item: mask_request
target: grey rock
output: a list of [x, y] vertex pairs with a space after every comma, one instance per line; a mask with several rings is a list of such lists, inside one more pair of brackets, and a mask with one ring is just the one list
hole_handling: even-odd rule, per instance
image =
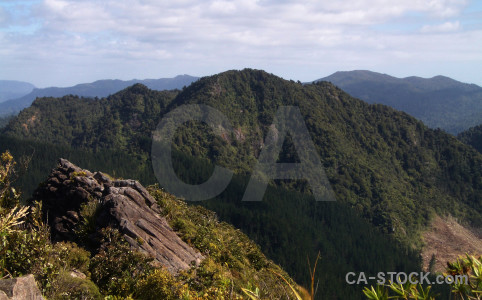
[[44, 299], [40, 291], [37, 286], [34, 276], [30, 274], [25, 276], [9, 279], [0, 280], [0, 300], [42, 300]]
[[54, 241], [77, 241], [76, 229], [81, 221], [80, 212], [82, 204], [92, 201], [97, 201], [100, 206], [96, 219], [97, 231], [108, 226], [118, 229], [132, 248], [152, 257], [158, 263], [165, 267], [173, 274], [190, 268], [192, 264], [198, 265], [204, 258], [198, 251], [183, 241], [169, 225], [165, 218], [160, 215], [161, 210], [156, 201], [140, 183], [134, 180], [113, 180], [101, 172], [92, 172], [79, 168], [67, 160], [60, 158], [58, 167], [52, 171], [45, 185], [38, 188], [34, 194], [34, 199], [43, 201], [44, 216], [51, 227], [51, 236]]

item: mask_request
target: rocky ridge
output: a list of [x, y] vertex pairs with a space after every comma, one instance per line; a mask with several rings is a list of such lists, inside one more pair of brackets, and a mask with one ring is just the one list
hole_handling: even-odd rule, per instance
[[100, 172], [93, 173], [78, 167], [67, 160], [60, 158], [58, 167], [52, 170], [46, 182], [37, 189], [34, 194], [34, 199], [42, 199], [44, 216], [51, 229], [51, 236], [53, 241], [76, 241], [76, 230], [83, 220], [81, 214], [82, 205], [94, 201], [99, 204], [95, 216], [96, 231], [109, 226], [118, 229], [128, 243], [135, 249], [152, 257], [173, 274], [199, 264], [205, 258], [198, 251], [183, 241], [160, 214], [161, 210], [155, 200], [141, 184], [134, 180], [113, 180], [107, 175]]

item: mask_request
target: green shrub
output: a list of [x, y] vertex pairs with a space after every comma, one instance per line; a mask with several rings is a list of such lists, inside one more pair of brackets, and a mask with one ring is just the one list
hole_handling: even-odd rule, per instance
[[156, 299], [175, 300], [183, 298], [183, 292], [188, 294], [187, 288], [183, 287], [180, 282], [175, 279], [167, 270], [163, 269], [156, 269], [144, 278], [139, 281], [136, 286], [136, 291], [135, 298], [145, 300], [158, 300]]
[[152, 258], [148, 258], [141, 253], [131, 250], [129, 244], [124, 240], [122, 236], [117, 230], [110, 228], [101, 229], [102, 239], [102, 245], [99, 253], [91, 259], [90, 267], [91, 277], [94, 283], [98, 285], [101, 291], [105, 294], [120, 296], [125, 297], [134, 294], [136, 285], [138, 281], [146, 277], [154, 268], [150, 265]]
[[79, 247], [75, 243], [69, 242], [60, 242], [55, 244], [53, 250], [58, 256], [59, 260], [65, 269], [74, 269], [79, 271], [83, 273], [87, 276], [89, 276], [90, 254], [88, 251]]
[[97, 286], [90, 280], [72, 276], [69, 271], [62, 271], [55, 279], [52, 284], [51, 291], [48, 298], [57, 300], [80, 299], [87, 300], [102, 299], [102, 297]]
[[89, 235], [96, 232], [96, 220], [98, 213], [100, 209], [100, 203], [95, 200], [91, 200], [86, 203], [82, 203], [80, 213], [81, 220], [76, 229], [76, 233], [79, 239], [83, 244], [89, 245], [93, 242], [89, 239]]

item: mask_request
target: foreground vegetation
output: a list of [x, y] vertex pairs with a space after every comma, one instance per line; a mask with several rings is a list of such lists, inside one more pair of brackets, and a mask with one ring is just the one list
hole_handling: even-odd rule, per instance
[[[451, 263], [447, 263], [448, 267], [443, 275], [448, 277], [452, 282], [450, 285], [451, 291], [451, 295], [450, 299], [474, 299], [478, 300], [482, 299], [482, 256], [478, 257], [468, 255], [462, 257]], [[431, 291], [432, 286], [425, 286], [408, 282], [403, 284], [391, 282], [386, 285], [378, 285], [375, 287], [366, 288], [362, 291], [368, 299], [373, 300], [404, 299], [406, 300], [411, 299], [430, 300], [439, 299], [440, 295]], [[456, 281], [457, 276], [466, 276], [467, 280]]]
[[[218, 221], [214, 213], [200, 207], [189, 207], [183, 202], [155, 187], [151, 187], [150, 191], [162, 208], [163, 214], [184, 240], [202, 252], [207, 257], [200, 265], [174, 276], [165, 269], [153, 263], [151, 259], [132, 249], [117, 230], [108, 227], [102, 230], [99, 250], [91, 253], [84, 244], [90, 242], [79, 238], [80, 244], [69, 242], [50, 243], [48, 227], [41, 221], [41, 203], [35, 203], [31, 206], [23, 206], [18, 204], [19, 194], [11, 185], [15, 162], [8, 151], [1, 155], [0, 176], [0, 245], [0, 277], [15, 277], [30, 273], [34, 274], [43, 294], [50, 299], [122, 299], [126, 298], [143, 299], [243, 299], [244, 291], [254, 290], [261, 298], [291, 299], [294, 295], [289, 286], [296, 287], [296, 293], [300, 292], [299, 288], [284, 271], [264, 256], [257, 245], [230, 225]], [[83, 209], [80, 216], [87, 227], [93, 210]], [[81, 227], [77, 233], [81, 235], [83, 231]]]

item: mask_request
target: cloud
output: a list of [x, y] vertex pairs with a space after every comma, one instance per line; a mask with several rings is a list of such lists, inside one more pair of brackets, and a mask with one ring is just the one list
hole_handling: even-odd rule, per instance
[[[397, 60], [404, 62], [422, 57], [454, 57], [451, 53], [439, 52], [439, 49], [451, 49], [461, 57], [466, 50], [473, 56], [474, 49], [480, 50], [481, 32], [476, 30], [466, 31], [463, 22], [464, 9], [471, 3], [461, 0], [336, 0], [328, 1], [304, 0], [213, 0], [199, 1], [189, 0], [169, 1], [147, 0], [106, 1], [86, 0], [45, 0], [21, 2], [0, 1], [0, 8], [14, 16], [8, 29], [0, 31], [1, 54], [0, 67], [4, 72], [29, 74], [33, 68], [56, 67], [63, 71], [49, 76], [65, 77], [62, 72], [70, 66], [77, 74], [89, 74], [89, 68], [97, 70], [107, 77], [139, 77], [138, 73], [166, 75], [158, 72], [208, 74], [239, 66], [268, 67], [278, 70], [306, 66], [312, 73], [326, 65], [337, 64], [341, 66], [376, 64]], [[380, 27], [388, 28], [393, 25], [399, 30], [379, 30]], [[437, 38], [442, 34], [452, 34], [450, 39]]]
[[433, 25], [425, 25], [419, 30], [423, 33], [442, 32], [453, 32], [459, 30], [461, 26], [460, 25], [459, 21], [454, 21], [456, 22], [446, 22], [441, 24]]

